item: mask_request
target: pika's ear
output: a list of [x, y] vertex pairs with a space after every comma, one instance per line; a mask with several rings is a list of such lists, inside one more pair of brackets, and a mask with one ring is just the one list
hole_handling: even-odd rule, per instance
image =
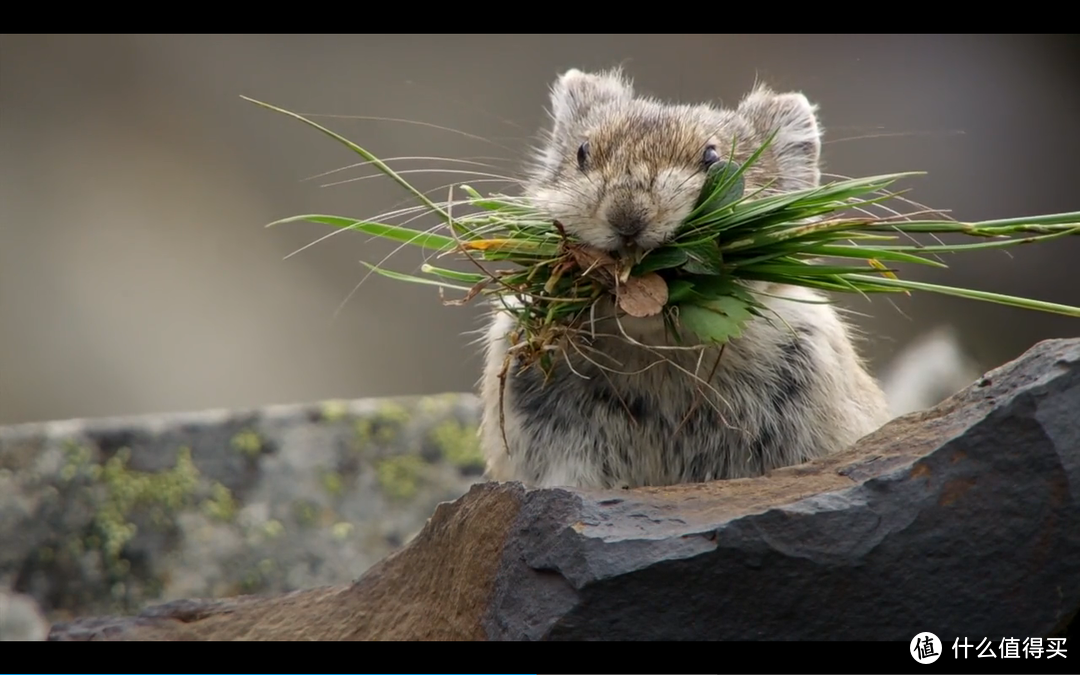
[[794, 190], [815, 187], [820, 183], [820, 153], [822, 132], [817, 116], [817, 106], [812, 104], [802, 93], [776, 93], [764, 86], [759, 86], [739, 104], [738, 111], [753, 127], [763, 140], [776, 131], [770, 149], [777, 162], [780, 174], [778, 187], [785, 190]]
[[582, 117], [598, 104], [621, 100], [631, 100], [634, 94], [631, 82], [626, 79], [618, 69], [592, 74], [576, 69], [570, 69], [561, 75], [551, 87], [551, 110], [556, 126], [570, 124]]

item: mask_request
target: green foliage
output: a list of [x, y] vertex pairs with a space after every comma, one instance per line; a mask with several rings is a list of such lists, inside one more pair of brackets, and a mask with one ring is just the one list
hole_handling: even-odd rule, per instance
[[[521, 301], [504, 305], [519, 318], [520, 340], [532, 346], [535, 357], [550, 360], [549, 346], [571, 331], [603, 294], [626, 292], [628, 279], [659, 275], [666, 287], [666, 300], [654, 307], [677, 333], [687, 329], [701, 342], [719, 344], [738, 336], [750, 318], [764, 314], [764, 305], [748, 282], [765, 282], [860, 294], [925, 291], [1080, 317], [1080, 308], [967, 289], [903, 280], [890, 265], [900, 263], [946, 267], [938, 255], [987, 248], [1005, 248], [1080, 234], [1080, 212], [967, 223], [944, 219], [869, 215], [871, 208], [899, 197], [889, 190], [897, 181], [920, 174], [903, 173], [836, 181], [819, 187], [777, 194], [761, 189], [746, 195], [746, 173], [771, 141], [771, 137], [740, 165], [731, 157], [710, 167], [696, 207], [667, 244], [627, 259], [615, 259], [587, 248], [520, 196], [482, 195], [467, 185], [456, 187], [466, 197], [434, 203], [368, 151], [304, 117], [254, 100], [259, 105], [295, 118], [340, 141], [414, 195], [425, 209], [439, 218], [446, 235], [391, 224], [324, 215], [295, 216], [272, 224], [305, 220], [364, 233], [443, 254], [454, 252], [477, 263], [477, 271], [463, 272], [425, 264], [416, 276], [369, 265], [372, 271], [392, 279], [459, 290], [467, 294], [456, 305], [480, 295], [513, 296]], [[976, 243], [925, 245], [914, 240], [916, 234], [960, 234], [983, 240]], [[514, 269], [493, 270], [484, 263], [513, 263]]]

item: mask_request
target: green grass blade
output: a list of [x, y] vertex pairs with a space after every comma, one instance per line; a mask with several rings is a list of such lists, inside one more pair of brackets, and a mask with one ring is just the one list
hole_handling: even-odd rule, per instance
[[925, 220], [897, 221], [874, 225], [878, 229], [891, 229], [911, 233], [936, 233], [940, 234], [957, 233], [973, 236], [988, 237], [997, 237], [1023, 233], [1042, 234], [1051, 234], [1080, 227], [1080, 212], [1071, 212], [1034, 217], [964, 223], [965, 222]]
[[763, 247], [767, 245], [803, 239], [836, 231], [847, 231], [858, 224], [845, 220], [839, 221], [827, 221], [783, 228], [724, 243], [721, 247], [722, 253], [726, 254], [731, 251]]
[[[928, 265], [943, 268], [948, 268], [946, 264], [918, 256], [907, 252], [908, 247], [871, 246], [864, 247], [829, 244], [816, 244], [799, 249], [798, 253], [826, 257], [840, 257], [882, 260]], [[910, 247], [914, 250], [925, 250], [924, 248]]]
[[1069, 236], [1080, 235], [1080, 226], [1070, 229], [1065, 229], [1053, 233], [1020, 238], [1014, 238], [970, 244], [915, 245], [903, 246], [886, 246], [865, 249], [893, 252], [912, 252], [916, 251], [930, 253], [954, 253], [972, 250], [1006, 248], [1025, 245]]
[[296, 119], [310, 126], [341, 143], [359, 155], [412, 194], [423, 204], [442, 217], [445, 222], [452, 224], [450, 215], [373, 154], [351, 141], [321, 125], [299, 114], [244, 96], [240, 96], [245, 100], [260, 106]]
[[418, 284], [435, 286], [445, 288], [467, 292], [471, 291], [470, 287], [447, 283], [440, 281], [392, 271], [384, 269], [375, 265], [362, 261], [361, 262], [372, 271], [388, 278], [400, 281], [405, 281]]
[[980, 229], [1021, 227], [1045, 225], [1057, 225], [1080, 226], [1080, 211], [1037, 216], [981, 221], [968, 223], [972, 226]]
[[463, 272], [441, 268], [428, 264], [421, 265], [421, 272], [443, 278], [475, 285], [475, 284], [490, 280], [490, 276], [484, 274], [476, 273]]
[[[747, 272], [739, 277], [746, 279], [781, 284], [801, 286], [820, 290], [836, 292], [853, 292], [853, 284], [842, 282], [834, 278], [801, 277], [796, 279], [783, 275], [776, 275], [764, 273]], [[878, 292], [869, 284], [857, 284], [854, 289], [863, 292]], [[881, 291], [892, 292], [902, 292], [902, 289], [885, 288]]]
[[267, 227], [294, 222], [308, 221], [340, 228], [357, 230], [378, 237], [420, 247], [431, 250], [442, 251], [452, 250], [457, 247], [457, 242], [449, 237], [398, 226], [326, 215], [304, 215], [287, 218], [270, 223]]
[[892, 287], [905, 290], [918, 290], [989, 302], [1022, 308], [1042, 311], [1080, 318], [1080, 307], [1076, 307], [987, 292], [906, 280], [866, 277], [859, 275], [848, 275], [848, 279], [857, 282], [865, 281], [876, 285]]
[[832, 276], [836, 275], [887, 272], [896, 272], [890, 269], [880, 270], [866, 266], [834, 266], [810, 263], [780, 263], [772, 264], [764, 263], [740, 268], [740, 271], [755, 273], [761, 273], [773, 275], [779, 278], [784, 277], [796, 279], [806, 276]]

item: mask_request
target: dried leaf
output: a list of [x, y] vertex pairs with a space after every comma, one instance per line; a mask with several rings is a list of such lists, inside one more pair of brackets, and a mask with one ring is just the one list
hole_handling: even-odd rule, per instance
[[542, 250], [544, 245], [540, 243], [521, 239], [478, 239], [476, 240], [466, 241], [461, 243], [461, 248], [468, 250], [502, 252], [521, 252], [525, 253], [529, 252]]
[[[564, 273], [568, 272], [574, 267], [575, 263], [567, 261], [560, 264], [554, 267], [549, 278], [544, 286], [544, 292], [549, 294], [553, 293], [556, 286], [561, 279]], [[538, 271], [539, 267], [533, 269]]]
[[625, 284], [619, 287], [618, 296], [618, 306], [630, 316], [640, 318], [657, 315], [662, 311], [668, 299], [668, 285], [658, 273], [651, 273], [640, 277], [630, 277]]
[[577, 263], [584, 271], [593, 268], [614, 268], [616, 265], [614, 258], [604, 251], [589, 246], [581, 245], [569, 245], [567, 248]]
[[566, 247], [583, 273], [590, 275], [599, 279], [610, 288], [614, 288], [617, 269], [617, 261], [607, 253], [591, 247], [580, 245], [571, 245]]
[[882, 263], [879, 260], [871, 258], [867, 262], [873, 267], [881, 271], [883, 275], [889, 278], [894, 279], [898, 279], [897, 275], [891, 271]]

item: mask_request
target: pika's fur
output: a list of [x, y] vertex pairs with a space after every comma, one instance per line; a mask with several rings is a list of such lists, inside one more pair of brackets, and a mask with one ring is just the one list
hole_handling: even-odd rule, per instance
[[[777, 467], [798, 464], [842, 449], [890, 419], [885, 397], [854, 348], [849, 327], [819, 293], [803, 288], [760, 283], [751, 286], [776, 316], [753, 319], [725, 348], [673, 349], [661, 317], [618, 317], [610, 302], [597, 311], [586, 348], [561, 355], [548, 381], [538, 369], [520, 370], [512, 360], [501, 382], [514, 319], [497, 309], [487, 335], [486, 365], [481, 382], [483, 405], [481, 439], [491, 480], [516, 480], [532, 486], [619, 487], [653, 486], [755, 476]], [[820, 129], [815, 107], [800, 93], [777, 93], [760, 86], [731, 111], [704, 105], [676, 105], [638, 96], [618, 70], [591, 75], [572, 68], [557, 79], [551, 90], [552, 127], [537, 157], [525, 194], [583, 242], [612, 253], [628, 247], [653, 248], [665, 242], [694, 207], [710, 163], [726, 158], [734, 145], [735, 161], [743, 161], [775, 131], [774, 141], [746, 175], [748, 193], [772, 181], [772, 190], [785, 192], [819, 184]]]

